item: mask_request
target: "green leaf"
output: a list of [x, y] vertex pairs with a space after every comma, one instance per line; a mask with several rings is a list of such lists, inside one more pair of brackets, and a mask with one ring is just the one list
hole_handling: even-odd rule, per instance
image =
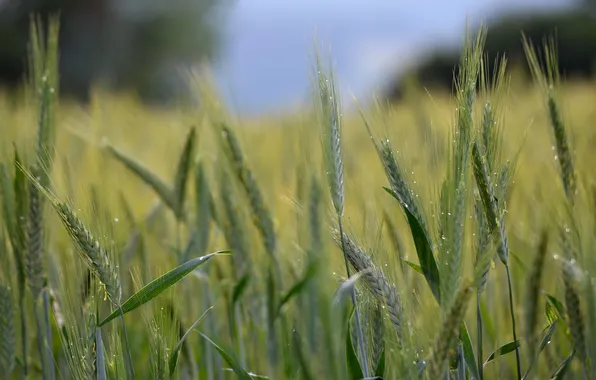
[[233, 289], [232, 296], [232, 306], [233, 306], [239, 301], [241, 297], [244, 293], [250, 281], [250, 273], [245, 273], [241, 278], [235, 285]]
[[198, 258], [192, 259], [150, 282], [137, 292], [121, 305], [121, 308], [116, 310], [106, 318], [99, 324], [100, 327], [104, 325], [117, 317], [121, 314], [125, 314], [135, 309], [151, 300], [175, 284], [208, 260], [212, 257], [220, 254], [229, 253], [229, 251], [219, 251]]
[[483, 367], [490, 362], [499, 357], [503, 356], [516, 350], [516, 348], [520, 346], [520, 341], [519, 339], [516, 341], [507, 343], [503, 345], [496, 350], [492, 353], [489, 356], [483, 365]]
[[564, 379], [566, 373], [573, 358], [575, 354], [575, 350], [573, 350], [569, 356], [562, 362], [552, 375], [551, 374], [550, 380], [560, 380]]
[[543, 351], [546, 346], [550, 343], [552, 336], [554, 333], [557, 323], [557, 321], [555, 321], [545, 329], [545, 333], [541, 341], [539, 349], [539, 353]]
[[376, 367], [375, 374], [376, 378], [382, 378], [384, 375], [386, 364], [386, 352], [384, 346], [382, 350], [377, 365], [376, 363]]
[[467, 326], [464, 321], [460, 327], [460, 339], [463, 345], [464, 358], [468, 369], [471, 374], [471, 376], [477, 379], [480, 379], [479, 370], [477, 364], [473, 347]]
[[220, 355], [231, 367], [233, 371], [238, 377], [239, 379], [244, 380], [253, 380], [253, 378], [246, 369], [244, 369], [236, 359], [230, 354], [229, 354], [221, 347], [202, 333], [199, 333], [202, 337], [216, 349]]
[[545, 316], [549, 324], [552, 324], [559, 319], [558, 313], [556, 311], [549, 301], [547, 301], [549, 300], [545, 301]]
[[549, 294], [546, 294], [547, 299], [552, 306], [555, 307], [556, 310], [560, 319], [565, 315], [565, 308], [562, 302], [561, 302], [555, 297]]
[[412, 268], [412, 269], [421, 274], [424, 274], [422, 269], [419, 265], [407, 260], [403, 259], [402, 258], [402, 262], [403, 262]]
[[436, 300], [440, 303], [440, 280], [438, 268], [436, 263], [431, 245], [431, 240], [427, 235], [421, 223], [411, 212], [407, 206], [400, 201], [400, 197], [391, 189], [384, 187], [385, 191], [395, 198], [400, 204], [407, 217], [408, 222], [416, 249], [421, 269], [430, 288]]
[[185, 333], [180, 340], [176, 345], [172, 351], [168, 364], [170, 373], [170, 377], [172, 377], [175, 371], [177, 364], [177, 360], [181, 349], [185, 341], [192, 331], [195, 330], [199, 323], [202, 322], [205, 317], [210, 310], [214, 308], [212, 306], [206, 310], [191, 326]]
[[304, 290], [310, 281], [316, 273], [317, 267], [315, 263], [312, 263], [308, 265], [302, 278], [297, 281], [283, 297], [282, 297], [278, 307], [278, 314], [281, 313], [282, 307], [294, 297]]
[[192, 127], [188, 133], [184, 147], [179, 159], [173, 186], [173, 192], [175, 199], [176, 210], [175, 211], [176, 215], [182, 215], [184, 211], [184, 203], [186, 192], [186, 182], [187, 184], [189, 170], [192, 162], [192, 155], [194, 148], [195, 136], [196, 132], [195, 127]]
[[537, 360], [540, 354], [544, 349], [550, 342], [554, 333], [556, 326], [557, 322], [556, 320], [544, 329], [545, 333], [541, 341], [539, 348], [534, 357], [528, 366], [526, 372], [522, 378], [522, 380], [527, 378], [530, 372]]
[[176, 203], [176, 198], [173, 191], [165, 182], [152, 172], [145, 166], [136, 160], [128, 156], [107, 142], [105, 148], [110, 154], [153, 189], [162, 200], [176, 215], [178, 218]]
[[350, 332], [350, 325], [348, 319], [348, 325], [346, 333], [346, 358], [348, 367], [348, 371], [351, 379], [356, 380], [360, 380], [363, 378], [363, 374], [360, 363], [356, 354], [353, 344], [352, 339], [352, 335]]

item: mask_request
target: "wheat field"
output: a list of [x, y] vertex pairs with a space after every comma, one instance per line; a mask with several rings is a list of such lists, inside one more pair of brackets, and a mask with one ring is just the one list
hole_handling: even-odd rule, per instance
[[[285, 115], [244, 118], [233, 115], [206, 74], [190, 77], [200, 103], [196, 108], [148, 109], [129, 94], [111, 94], [96, 88], [88, 106], [57, 97], [57, 22], [52, 24], [46, 37], [32, 24], [30, 78], [18, 96], [0, 95], [2, 231], [0, 241], [0, 378], [15, 379], [459, 379], [596, 379], [596, 305], [595, 280], [596, 186], [594, 165], [596, 84], [556, 77], [556, 55], [550, 46], [526, 46], [532, 78], [503, 65], [489, 84], [483, 61], [484, 30], [466, 42], [454, 95], [413, 86], [400, 103], [339, 104], [333, 70], [317, 60], [310, 105]], [[537, 61], [546, 57], [546, 71]]]

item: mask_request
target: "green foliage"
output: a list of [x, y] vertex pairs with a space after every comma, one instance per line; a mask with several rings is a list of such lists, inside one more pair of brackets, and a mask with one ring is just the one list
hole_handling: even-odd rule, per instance
[[[38, 115], [58, 105], [45, 100], [33, 104], [35, 122], [21, 132], [55, 149], [56, 160], [40, 153], [47, 150], [9, 133], [0, 162], [1, 218], [0, 251], [0, 369], [12, 379], [60, 376], [65, 379], [278, 379], [471, 379], [594, 378], [596, 315], [594, 240], [593, 167], [590, 163], [594, 131], [572, 112], [564, 112], [566, 88], [554, 74], [556, 56], [551, 45], [545, 46], [547, 69], [534, 65], [539, 107], [529, 97], [520, 114], [510, 110], [520, 102], [506, 93], [509, 83], [504, 61], [491, 76], [483, 56], [483, 33], [468, 40], [457, 74], [458, 95], [444, 103], [454, 117], [447, 127], [428, 127], [433, 140], [402, 127], [402, 110], [377, 106], [366, 118], [343, 120], [332, 71], [316, 70], [315, 113], [306, 117], [297, 128], [240, 129], [225, 117], [218, 102], [206, 102], [200, 116], [213, 128], [189, 128], [186, 118], [156, 141], [147, 137], [140, 146], [150, 152], [142, 165], [131, 155], [104, 145], [115, 161], [61, 130], [61, 123], [39, 123]], [[522, 137], [517, 128], [529, 117], [538, 120], [523, 148], [510, 156]], [[164, 120], [143, 108], [138, 121], [163, 128]], [[39, 48], [31, 65], [37, 73], [53, 52]], [[126, 146], [126, 132], [107, 127], [101, 134]], [[170, 168], [171, 184], [156, 175], [161, 167]], [[0, 108], [12, 122], [26, 116]], [[327, 177], [329, 196], [325, 199], [319, 179]], [[116, 121], [120, 112], [115, 104], [106, 110]], [[232, 251], [231, 260], [210, 258], [225, 252]], [[527, 44], [529, 61], [537, 63], [537, 56]], [[446, 143], [439, 153], [433, 151], [441, 137]], [[78, 162], [72, 168], [62, 165], [74, 156]], [[415, 156], [403, 150], [413, 141]], [[437, 162], [426, 167], [425, 153]], [[372, 130], [385, 126], [384, 138]], [[571, 138], [582, 131], [586, 141]], [[469, 307], [476, 295], [475, 314]], [[544, 143], [550, 133], [554, 145]], [[522, 316], [523, 330], [515, 327]]]

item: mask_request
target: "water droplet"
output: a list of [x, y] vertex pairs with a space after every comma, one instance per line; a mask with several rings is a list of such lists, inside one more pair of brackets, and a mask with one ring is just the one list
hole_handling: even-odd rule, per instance
[[115, 223], [119, 222], [119, 219], [118, 218], [114, 218], [114, 222], [117, 222]]
[[558, 156], [556, 154], [554, 157], [554, 160], [558, 160]]
[[557, 148], [555, 146], [551, 146], [551, 150], [555, 151], [554, 150]]
[[55, 89], [54, 88], [50, 88], [49, 91], [50, 93], [54, 93], [55, 91]]

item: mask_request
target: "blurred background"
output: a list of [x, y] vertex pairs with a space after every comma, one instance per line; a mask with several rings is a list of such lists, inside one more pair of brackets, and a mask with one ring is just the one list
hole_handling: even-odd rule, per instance
[[489, 54], [505, 52], [514, 66], [523, 67], [522, 30], [539, 45], [543, 36], [556, 32], [562, 69], [566, 77], [590, 78], [596, 68], [596, 19], [591, 0], [459, 0], [455, 1], [317, 0], [283, 1], [267, 0], [0, 0], [0, 86], [13, 90], [23, 83], [28, 39], [29, 18], [32, 13], [46, 14], [61, 11], [61, 93], [65, 96], [85, 102], [93, 85], [119, 91], [133, 91], [148, 104], [165, 105], [189, 99], [188, 69], [206, 63], [210, 64], [219, 86], [234, 111], [243, 114], [260, 114], [298, 105], [308, 97], [315, 37], [332, 54], [342, 94], [347, 97], [353, 94], [364, 101], [374, 90], [393, 100], [399, 100], [408, 78], [425, 86], [450, 89], [453, 69], [457, 62], [457, 52], [467, 25], [472, 29], [484, 21], [489, 27], [487, 50]]

